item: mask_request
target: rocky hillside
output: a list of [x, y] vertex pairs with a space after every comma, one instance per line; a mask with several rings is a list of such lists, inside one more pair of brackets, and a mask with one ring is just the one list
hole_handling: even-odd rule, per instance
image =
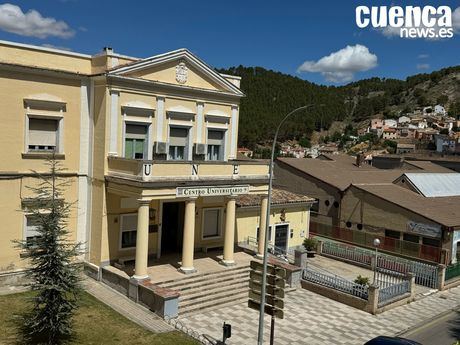
[[252, 147], [270, 141], [282, 116], [294, 108], [311, 103], [323, 105], [302, 114], [295, 116], [282, 127], [280, 140], [311, 138], [314, 133], [323, 130], [328, 130], [333, 123], [356, 124], [377, 115], [389, 118], [398, 116], [402, 113], [410, 112], [420, 107], [442, 103], [454, 117], [460, 115], [460, 66], [446, 68], [429, 74], [420, 74], [409, 77], [405, 80], [374, 78], [362, 80], [338, 87], [315, 84], [293, 76], [257, 67], [246, 67], [240, 66], [218, 71], [243, 77], [241, 87], [246, 96], [241, 103], [239, 137], [239, 146]]

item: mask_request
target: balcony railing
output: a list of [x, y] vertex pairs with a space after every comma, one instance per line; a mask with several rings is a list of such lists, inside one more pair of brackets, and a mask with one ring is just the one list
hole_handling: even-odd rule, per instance
[[207, 161], [187, 161], [143, 160], [127, 159], [119, 157], [108, 157], [108, 176], [132, 179], [148, 182], [179, 180], [184, 181], [215, 180], [268, 180], [269, 166], [268, 162], [255, 160]]
[[374, 239], [378, 238], [381, 243], [379, 247], [380, 250], [386, 251], [402, 255], [439, 263], [441, 259], [441, 247], [436, 247], [387, 237], [363, 231], [350, 229], [346, 229], [329, 225], [312, 222], [310, 224], [310, 233], [316, 235], [337, 240], [354, 244], [365, 247], [374, 248], [373, 243]]

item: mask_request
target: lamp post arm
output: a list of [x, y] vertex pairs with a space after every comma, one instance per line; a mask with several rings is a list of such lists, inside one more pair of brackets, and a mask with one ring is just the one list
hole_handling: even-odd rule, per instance
[[263, 265], [262, 283], [261, 292], [261, 297], [259, 315], [258, 343], [258, 345], [263, 345], [263, 329], [264, 325], [265, 303], [265, 297], [267, 269], [268, 253], [267, 254], [268, 246], [268, 233], [271, 209], [271, 197], [273, 176], [273, 172], [274, 158], [277, 139], [279, 132], [281, 127], [289, 117], [295, 113], [309, 108], [313, 106], [313, 104], [309, 104], [295, 109], [288, 114], [282, 119], [277, 128], [275, 134], [272, 146], [271, 156], [269, 168], [269, 177], [268, 200], [265, 228], [259, 230], [265, 232], [264, 246]]

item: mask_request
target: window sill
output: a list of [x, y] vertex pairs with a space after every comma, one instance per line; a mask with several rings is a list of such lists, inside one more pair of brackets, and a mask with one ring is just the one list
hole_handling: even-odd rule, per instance
[[53, 158], [53, 155], [56, 160], [64, 160], [65, 158], [65, 154], [61, 153], [54, 154], [49, 152], [23, 152], [22, 154], [22, 158], [25, 159], [42, 159]]
[[218, 240], [222, 239], [222, 235], [218, 234], [220, 235], [206, 237], [202, 237], [202, 241], [207, 241]]

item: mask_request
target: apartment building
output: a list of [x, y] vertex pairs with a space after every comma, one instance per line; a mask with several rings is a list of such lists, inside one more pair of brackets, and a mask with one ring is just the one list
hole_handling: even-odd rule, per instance
[[[213, 247], [223, 247], [223, 265], [233, 265], [234, 243], [257, 233], [253, 227], [236, 227], [236, 198], [245, 195], [258, 199], [258, 210], [248, 224], [259, 224], [260, 219], [265, 219], [267, 203], [268, 162], [237, 159], [238, 118], [240, 100], [244, 95], [240, 88], [240, 78], [219, 73], [185, 48], [143, 59], [117, 54], [108, 47], [96, 56], [0, 41], [0, 89], [3, 155], [0, 165], [0, 210], [2, 238], [0, 242], [0, 272], [15, 272], [24, 267], [25, 263], [11, 241], [35, 236], [33, 221], [27, 217], [27, 200], [31, 196], [27, 187], [35, 184], [36, 180], [31, 171], [46, 172], [46, 159], [53, 153], [67, 171], [60, 175], [71, 183], [64, 196], [66, 200], [76, 202], [69, 219], [71, 239], [85, 244], [87, 261], [102, 266], [121, 260], [135, 260], [135, 279], [147, 278], [148, 258], [159, 258], [166, 253], [177, 253], [183, 273], [194, 272], [194, 251]], [[308, 236], [308, 223], [302, 227], [303, 236]], [[286, 246], [290, 246], [289, 230], [286, 232]], [[308, 202], [299, 212], [309, 212]]]

